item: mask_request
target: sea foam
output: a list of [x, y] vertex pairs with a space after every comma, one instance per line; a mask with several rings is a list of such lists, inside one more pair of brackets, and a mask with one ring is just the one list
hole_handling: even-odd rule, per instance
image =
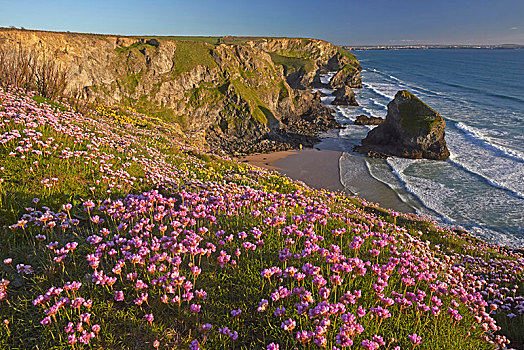
[[498, 144], [494, 143], [492, 138], [486, 135], [478, 129], [468, 125], [462, 122], [458, 122], [454, 125], [467, 135], [473, 139], [476, 143], [499, 152], [504, 156], [509, 157], [519, 162], [524, 162], [524, 154], [520, 152]]

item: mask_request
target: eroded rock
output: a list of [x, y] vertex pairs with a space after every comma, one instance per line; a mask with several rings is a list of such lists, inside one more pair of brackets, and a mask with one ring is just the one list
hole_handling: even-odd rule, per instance
[[383, 118], [377, 117], [368, 116], [364, 115], [359, 115], [361, 116], [358, 116], [354, 123], [354, 125], [378, 125], [382, 124], [385, 120]]
[[330, 84], [333, 89], [337, 89], [344, 86], [348, 86], [354, 88], [362, 88], [362, 82], [360, 72], [358, 68], [348, 65], [343, 69], [342, 69], [335, 74], [331, 79]]
[[[354, 55], [328, 42], [313, 39], [261, 38], [221, 38], [216, 44], [204, 42], [161, 38], [147, 38], [15, 30], [0, 31], [0, 41], [3, 50], [8, 46], [16, 48], [19, 42], [29, 50], [42, 51], [67, 70], [67, 93], [81, 92], [84, 98], [94, 102], [132, 107], [139, 111], [162, 119], [166, 122], [180, 126], [187, 135], [205, 131], [206, 141], [215, 149], [221, 149], [227, 152], [256, 152], [260, 148], [298, 148], [300, 144], [310, 145], [316, 141], [318, 132], [338, 126], [329, 109], [321, 105], [320, 96], [307, 92], [320, 71], [351, 70], [359, 74], [360, 66]], [[260, 146], [262, 140], [271, 140], [271, 147]]]
[[332, 105], [348, 105], [357, 106], [359, 105], [357, 101], [356, 100], [354, 91], [347, 85], [337, 89], [334, 93], [335, 99], [332, 103]]
[[395, 156], [407, 158], [423, 158], [440, 160], [448, 158], [450, 154], [445, 141], [445, 121], [443, 117], [406, 89], [397, 92], [394, 99], [388, 105], [388, 111], [385, 121], [380, 125], [369, 132], [366, 138], [362, 140], [362, 146], [356, 146], [355, 150], [370, 157], [385, 156]]

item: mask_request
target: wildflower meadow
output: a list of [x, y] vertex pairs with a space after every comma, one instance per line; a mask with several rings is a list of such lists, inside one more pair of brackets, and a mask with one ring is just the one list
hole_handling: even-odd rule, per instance
[[316, 190], [271, 171], [259, 169], [191, 144], [175, 127], [135, 111], [95, 105], [89, 113], [78, 113], [65, 102], [46, 100], [21, 89], [0, 90], [0, 348], [27, 349], [381, 349], [485, 349], [522, 348], [524, 341], [524, 251], [488, 244], [457, 228], [444, 228], [427, 218], [398, 213], [341, 193]]

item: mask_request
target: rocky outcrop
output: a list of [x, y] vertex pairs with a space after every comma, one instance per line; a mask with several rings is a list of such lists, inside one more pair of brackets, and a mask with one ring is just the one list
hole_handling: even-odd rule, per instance
[[340, 126], [335, 120], [330, 109], [323, 106], [320, 100], [320, 94], [313, 94], [304, 91], [295, 96], [296, 106], [289, 101], [278, 106], [277, 115], [282, 116], [279, 120], [273, 116], [268, 122], [266, 127], [259, 123], [253, 123], [242, 117], [232, 122], [215, 125], [208, 129], [206, 136], [207, 142], [211, 147], [223, 150], [234, 155], [295, 149], [303, 147], [312, 147], [315, 143], [319, 142], [318, 133], [322, 131], [326, 131]]
[[0, 44], [2, 48], [23, 46], [31, 50], [45, 53], [68, 71], [68, 92], [81, 92], [86, 99], [99, 103], [130, 106], [141, 112], [158, 117], [167, 122], [179, 124], [186, 133], [204, 132], [210, 146], [219, 147], [231, 153], [262, 151], [268, 142], [274, 142], [276, 147], [291, 148], [310, 144], [316, 140], [315, 133], [337, 125], [328, 109], [322, 106], [319, 97], [307, 91], [320, 71], [349, 69], [359, 71], [360, 65], [352, 54], [328, 42], [312, 39], [224, 38], [211, 42], [172, 38], [147, 38], [18, 30], [0, 30]]
[[369, 132], [366, 138], [362, 140], [362, 146], [355, 147], [356, 151], [372, 157], [397, 156], [407, 158], [423, 158], [440, 160], [448, 158], [450, 154], [445, 141], [445, 122], [443, 117], [424, 103], [409, 91], [403, 90], [396, 93], [394, 100], [388, 104], [388, 111], [385, 122]]
[[331, 89], [331, 87], [329, 83], [323, 83], [321, 80], [320, 74], [317, 74], [311, 83], [311, 87], [313, 88], [320, 89]]
[[384, 119], [379, 117], [372, 117], [364, 115], [361, 115], [357, 117], [354, 123], [354, 125], [379, 125], [383, 123], [384, 121]]
[[354, 91], [348, 86], [343, 86], [343, 87], [336, 89], [336, 91], [332, 94], [336, 97], [335, 98], [331, 104], [334, 105], [348, 105], [357, 106], [359, 105], [357, 101], [356, 100]]
[[345, 68], [338, 71], [333, 77], [330, 82], [331, 88], [336, 89], [345, 86], [349, 86], [353, 88], [362, 88], [362, 82], [360, 73], [359, 69], [352, 66], [346, 66]]
[[285, 117], [279, 121], [279, 128], [270, 128], [269, 132], [264, 134], [258, 133], [253, 129], [255, 125], [251, 125], [246, 128], [242, 128], [243, 132], [255, 132], [252, 136], [257, 142], [251, 142], [239, 137], [229, 140], [226, 134], [222, 128], [213, 127], [208, 133], [208, 143], [214, 147], [226, 150], [228, 152], [235, 155], [248, 153], [278, 151], [293, 149], [300, 149], [303, 147], [312, 147], [321, 140], [317, 137], [318, 132], [340, 127], [340, 125], [335, 119], [332, 114], [332, 110], [323, 106], [321, 103], [319, 93], [313, 94], [305, 92], [296, 96], [298, 108], [293, 111], [287, 110], [291, 105], [282, 105], [279, 112]]

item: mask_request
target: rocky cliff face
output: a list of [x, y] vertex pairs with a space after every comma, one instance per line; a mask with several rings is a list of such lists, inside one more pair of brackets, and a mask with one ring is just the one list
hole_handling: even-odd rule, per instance
[[448, 158], [450, 154], [445, 141], [445, 122], [442, 116], [425, 104], [409, 91], [403, 90], [396, 93], [394, 100], [388, 104], [388, 112], [385, 121], [380, 125], [369, 132], [366, 138], [362, 142], [362, 146], [354, 147], [357, 151], [372, 157], [385, 157], [391, 155], [408, 158], [423, 158], [440, 160]]
[[3, 49], [20, 45], [51, 57], [68, 71], [68, 91], [81, 91], [85, 98], [102, 103], [131, 106], [139, 111], [159, 117], [166, 121], [179, 124], [189, 133], [203, 133], [211, 146], [221, 147], [228, 152], [261, 151], [268, 149], [297, 147], [301, 144], [313, 143], [315, 132], [337, 125], [329, 111], [320, 105], [320, 100], [307, 90], [321, 71], [353, 71], [359, 76], [360, 65], [351, 53], [322, 40], [306, 39], [221, 38], [212, 43], [196, 38], [145, 38], [17, 30], [0, 30], [0, 44]]
[[316, 39], [296, 39], [280, 38], [278, 39], [261, 39], [248, 41], [248, 45], [259, 48], [267, 52], [271, 53], [275, 63], [283, 65], [285, 74], [288, 82], [293, 88], [303, 89], [319, 81], [319, 73], [323, 72], [334, 71], [338, 72], [337, 84], [334, 88], [342, 87], [345, 84], [340, 80], [344, 78], [350, 87], [361, 87], [360, 71], [362, 70], [360, 64], [353, 54], [328, 42]]

